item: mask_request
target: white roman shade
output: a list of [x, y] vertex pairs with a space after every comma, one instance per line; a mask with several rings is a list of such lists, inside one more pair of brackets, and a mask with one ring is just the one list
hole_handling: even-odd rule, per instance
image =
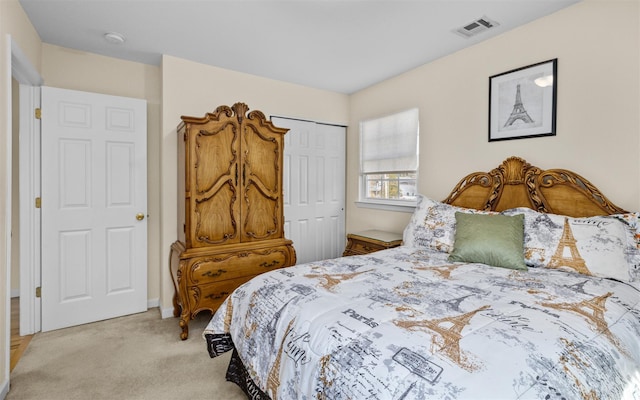
[[361, 173], [385, 173], [415, 171], [418, 169], [418, 139], [419, 135], [418, 108], [405, 111], [380, 118], [360, 122]]

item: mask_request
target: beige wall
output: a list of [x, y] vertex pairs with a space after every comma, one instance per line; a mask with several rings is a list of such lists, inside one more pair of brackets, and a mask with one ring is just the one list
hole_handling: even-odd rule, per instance
[[165, 253], [160, 246], [160, 204], [161, 200], [160, 183], [160, 154], [161, 76], [159, 67], [99, 55], [43, 43], [42, 50], [42, 77], [46, 86], [112, 95], [145, 99], [147, 103], [147, 161], [148, 237], [148, 298], [154, 302], [160, 299], [160, 272], [161, 258], [165, 258]]
[[[466, 173], [492, 169], [509, 156], [519, 156], [542, 168], [558, 167], [572, 169], [590, 180], [618, 205], [631, 210], [640, 210], [640, 169], [639, 165], [640, 127], [639, 69], [640, 65], [639, 3], [635, 1], [592, 1], [588, 0], [548, 16], [359, 92], [351, 96], [347, 165], [347, 230], [351, 231], [372, 228], [381, 228], [402, 231], [411, 214], [356, 208], [358, 173], [358, 124], [361, 120], [412, 107], [420, 107], [420, 145], [419, 192], [436, 199], [443, 199]], [[488, 143], [488, 77], [513, 69], [554, 58], [558, 58], [557, 136]]]
[[221, 105], [231, 105], [237, 102], [244, 102], [253, 110], [260, 110], [268, 117], [272, 115], [292, 117], [330, 123], [343, 124], [348, 123], [348, 96], [332, 92], [324, 91], [200, 64], [164, 55], [162, 67], [162, 147], [161, 151], [162, 181], [162, 249], [164, 257], [162, 270], [163, 276], [162, 298], [163, 315], [168, 315], [174, 290], [169, 275], [168, 257], [170, 245], [177, 239], [177, 232], [177, 139], [176, 127], [180, 123], [180, 115], [201, 116]]
[[0, 285], [0, 300], [3, 304], [0, 308], [0, 361], [0, 393], [7, 388], [9, 373], [8, 357], [9, 349], [7, 333], [9, 332], [8, 326], [9, 306], [6, 301], [9, 297], [6, 279], [8, 267], [7, 260], [8, 249], [6, 245], [7, 218], [5, 212], [7, 205], [7, 192], [10, 187], [11, 174], [8, 173], [7, 154], [12, 133], [12, 127], [7, 123], [12, 120], [9, 111], [11, 107], [11, 66], [10, 45], [7, 41], [7, 34], [12, 38], [36, 69], [40, 69], [40, 50], [41, 42], [37, 33], [27, 18], [17, 0], [1, 0], [0, 5], [0, 159], [0, 211], [0, 281], [4, 283]]

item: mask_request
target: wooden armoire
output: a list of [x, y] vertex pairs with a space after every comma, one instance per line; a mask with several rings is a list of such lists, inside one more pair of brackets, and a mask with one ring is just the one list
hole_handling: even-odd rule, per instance
[[259, 110], [250, 111], [245, 103], [236, 103], [232, 107], [222, 106], [201, 118], [184, 116], [178, 128], [178, 185], [178, 242], [171, 248], [180, 250], [175, 282], [177, 292], [174, 301], [174, 315], [180, 315], [181, 339], [188, 338], [188, 324], [199, 312], [206, 310], [213, 313], [233, 290], [256, 275], [268, 271], [294, 265], [296, 257], [292, 242], [284, 237], [283, 193], [283, 158], [284, 136], [288, 129], [275, 127]]

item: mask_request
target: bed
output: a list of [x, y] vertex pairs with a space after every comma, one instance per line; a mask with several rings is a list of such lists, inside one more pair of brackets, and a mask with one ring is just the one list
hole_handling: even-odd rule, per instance
[[240, 386], [251, 399], [640, 399], [640, 263], [638, 214], [618, 208], [587, 180], [572, 171], [561, 169], [543, 170], [513, 156], [489, 172], [476, 172], [463, 177], [443, 202], [420, 196], [400, 247], [369, 254], [308, 263], [262, 274], [235, 290], [220, 307], [203, 332], [211, 358], [232, 351], [226, 378]]

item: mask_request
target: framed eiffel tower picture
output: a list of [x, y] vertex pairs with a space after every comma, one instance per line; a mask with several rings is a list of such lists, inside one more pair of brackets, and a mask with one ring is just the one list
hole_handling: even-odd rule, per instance
[[489, 78], [489, 141], [495, 141], [528, 138], [546, 136], [555, 136], [556, 132], [557, 67], [557, 58], [494, 75]]

